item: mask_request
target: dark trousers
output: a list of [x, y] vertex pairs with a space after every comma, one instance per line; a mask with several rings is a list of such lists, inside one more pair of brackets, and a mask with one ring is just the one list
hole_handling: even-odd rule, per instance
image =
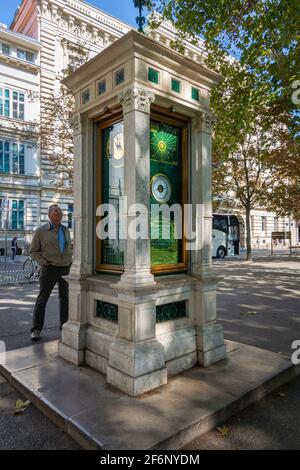
[[68, 283], [62, 276], [69, 274], [70, 267], [42, 266], [40, 274], [40, 290], [35, 305], [33, 315], [33, 325], [31, 331], [38, 330], [42, 330], [44, 323], [46, 305], [50, 295], [56, 283], [58, 283], [59, 293], [59, 302], [60, 324], [61, 327], [68, 319], [68, 302], [69, 290]]

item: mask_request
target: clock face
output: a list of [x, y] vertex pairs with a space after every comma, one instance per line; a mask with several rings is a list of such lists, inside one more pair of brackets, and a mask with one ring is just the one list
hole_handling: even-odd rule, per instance
[[166, 175], [162, 174], [158, 174], [154, 175], [151, 181], [151, 192], [155, 200], [159, 203], [167, 203], [169, 200], [171, 196], [172, 192], [172, 186], [170, 181]]
[[114, 136], [113, 141], [113, 155], [116, 160], [119, 160], [123, 158], [124, 154], [124, 134], [122, 133], [118, 133]]
[[110, 160], [111, 158], [111, 163], [113, 167], [118, 168], [122, 167], [124, 164], [124, 136], [123, 132], [117, 132], [112, 138], [111, 144], [110, 146], [110, 141], [107, 142], [107, 156]]

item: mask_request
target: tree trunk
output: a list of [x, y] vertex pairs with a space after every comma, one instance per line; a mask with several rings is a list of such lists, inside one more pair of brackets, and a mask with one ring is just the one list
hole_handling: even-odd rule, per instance
[[251, 221], [250, 216], [251, 208], [248, 204], [245, 208], [246, 210], [246, 247], [247, 251], [246, 258], [247, 261], [251, 261], [252, 259], [251, 239]]

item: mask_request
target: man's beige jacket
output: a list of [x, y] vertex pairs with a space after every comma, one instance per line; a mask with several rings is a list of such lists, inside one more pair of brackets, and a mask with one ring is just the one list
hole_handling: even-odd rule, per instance
[[42, 266], [48, 265], [59, 266], [70, 266], [72, 263], [72, 247], [69, 229], [62, 225], [65, 237], [66, 243], [63, 253], [62, 254], [59, 245], [57, 232], [53, 229], [51, 229], [51, 224], [48, 223], [38, 228], [34, 233], [30, 248], [30, 255], [32, 259], [38, 262]]

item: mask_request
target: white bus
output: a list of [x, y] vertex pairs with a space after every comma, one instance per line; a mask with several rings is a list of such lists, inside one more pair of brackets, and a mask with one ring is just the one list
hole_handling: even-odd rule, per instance
[[231, 256], [238, 255], [240, 251], [240, 228], [239, 221], [236, 215], [228, 214], [213, 214], [213, 228], [212, 232], [213, 242], [212, 257], [223, 258], [226, 256]]

